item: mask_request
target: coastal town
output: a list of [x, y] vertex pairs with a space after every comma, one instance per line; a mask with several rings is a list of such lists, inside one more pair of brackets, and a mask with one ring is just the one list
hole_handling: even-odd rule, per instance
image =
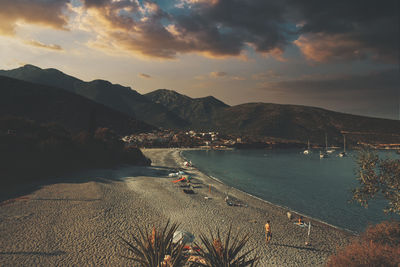
[[[304, 148], [307, 144], [297, 140], [288, 140], [280, 138], [260, 136], [225, 134], [215, 131], [204, 131], [163, 129], [146, 133], [141, 133], [124, 136], [120, 139], [127, 144], [142, 148], [174, 148], [172, 147], [187, 148], [214, 149], [220, 150], [227, 149], [241, 148], [262, 149], [285, 148]], [[348, 145], [354, 149], [363, 147], [367, 147], [371, 149], [382, 150], [391, 150], [400, 151], [400, 143], [379, 143], [366, 142], [361, 140]], [[322, 148], [324, 144], [313, 143], [310, 148], [318, 149]], [[338, 149], [340, 146], [331, 144], [330, 148]]]
[[213, 149], [251, 148], [300, 148], [304, 146], [304, 144], [298, 141], [285, 140], [271, 137], [253, 136], [243, 136], [230, 134], [228, 135], [213, 131], [204, 132], [191, 130], [186, 131], [182, 130], [173, 130], [169, 129], [167, 130], [153, 131], [149, 133], [142, 133], [129, 135], [122, 137], [122, 141], [128, 144], [143, 148], [164, 148], [179, 147]]

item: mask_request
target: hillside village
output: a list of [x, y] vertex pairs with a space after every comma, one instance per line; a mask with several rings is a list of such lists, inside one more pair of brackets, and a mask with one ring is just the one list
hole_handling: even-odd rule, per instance
[[139, 147], [147, 148], [154, 147], [178, 147], [214, 149], [248, 148], [264, 148], [287, 147], [303, 147], [303, 144], [297, 141], [280, 140], [276, 138], [266, 137], [241, 136], [237, 135], [228, 135], [217, 132], [209, 131], [211, 132], [199, 132], [192, 130], [187, 131], [179, 130], [167, 130], [154, 131], [149, 133], [143, 133], [128, 135], [121, 138], [125, 143]]
[[[294, 140], [288, 140], [271, 137], [266, 137], [238, 135], [229, 134], [229, 135], [214, 131], [205, 132], [190, 130], [187, 131], [166, 129], [146, 133], [142, 133], [127, 135], [120, 139], [128, 145], [144, 148], [169, 148], [173, 147], [188, 148], [218, 149], [220, 150], [238, 148], [266, 149], [279, 148], [304, 148], [308, 144]], [[369, 147], [373, 149], [386, 150], [400, 150], [400, 143], [370, 143], [360, 141], [347, 145], [352, 148]], [[312, 143], [311, 148], [320, 149], [324, 146], [317, 143]], [[335, 145], [331, 145], [330, 148], [340, 148], [341, 146]]]

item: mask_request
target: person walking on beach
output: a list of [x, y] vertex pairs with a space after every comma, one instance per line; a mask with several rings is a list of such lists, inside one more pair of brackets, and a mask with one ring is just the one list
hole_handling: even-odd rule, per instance
[[271, 226], [270, 227], [270, 222], [269, 219], [265, 225], [266, 239], [266, 243], [268, 246], [268, 244], [272, 237]]

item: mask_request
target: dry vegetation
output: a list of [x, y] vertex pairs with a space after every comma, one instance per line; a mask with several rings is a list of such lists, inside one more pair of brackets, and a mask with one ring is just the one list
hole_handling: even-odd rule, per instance
[[361, 236], [357, 238], [349, 245], [330, 257], [327, 264], [328, 267], [345, 266], [353, 267], [360, 266], [400, 266], [400, 222], [396, 221], [391, 222], [384, 222], [374, 226], [370, 226]]

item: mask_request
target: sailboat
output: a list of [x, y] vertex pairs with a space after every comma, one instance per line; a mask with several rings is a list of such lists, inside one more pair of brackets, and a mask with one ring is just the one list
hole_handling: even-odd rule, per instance
[[346, 140], [345, 135], [343, 135], [344, 137], [344, 148], [343, 152], [341, 152], [339, 153], [339, 157], [347, 157], [346, 148]]
[[328, 158], [327, 149], [327, 136], [325, 133], [325, 144], [326, 142], [325, 146], [326, 144], [325, 149], [325, 151], [320, 151], [320, 158]]
[[307, 155], [311, 153], [310, 147], [310, 143], [308, 139], [308, 148], [307, 149], [303, 151], [303, 154]]
[[336, 149], [329, 148], [331, 149], [328, 149], [327, 142], [327, 134], [326, 137], [326, 153], [331, 154], [336, 151], [334, 150]]

